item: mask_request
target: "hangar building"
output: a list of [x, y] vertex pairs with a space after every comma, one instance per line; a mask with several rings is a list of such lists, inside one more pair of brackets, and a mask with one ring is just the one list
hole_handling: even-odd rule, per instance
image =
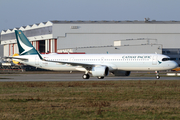
[[180, 64], [180, 21], [159, 21], [151, 20], [153, 21], [146, 20], [144, 21], [52, 21], [44, 22], [37, 24], [29, 25], [18, 28], [10, 29], [1, 31], [1, 43], [4, 47], [3, 49], [4, 51], [3, 56], [11, 56], [18, 52], [17, 46], [15, 38], [14, 30], [18, 29], [23, 31], [28, 38], [36, 49], [41, 53], [51, 53], [56, 52], [60, 53], [65, 52], [82, 52], [87, 54], [92, 53], [106, 53], [104, 54], [119, 53], [162, 53], [170, 56]]

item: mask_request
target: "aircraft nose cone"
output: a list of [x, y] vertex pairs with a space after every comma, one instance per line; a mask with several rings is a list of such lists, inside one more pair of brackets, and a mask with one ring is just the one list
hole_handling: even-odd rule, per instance
[[173, 68], [179, 67], [178, 66], [178, 64], [177, 63], [173, 61]]

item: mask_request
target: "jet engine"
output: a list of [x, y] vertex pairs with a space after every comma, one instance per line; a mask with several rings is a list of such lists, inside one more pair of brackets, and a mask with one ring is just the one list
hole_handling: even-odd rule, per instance
[[96, 66], [92, 68], [91, 72], [92, 76], [99, 76], [97, 77], [103, 76], [101, 77], [107, 76], [109, 72], [109, 68], [105, 66]]
[[117, 70], [112, 72], [111, 73], [115, 76], [129, 76], [131, 72], [132, 71], [127, 71]]

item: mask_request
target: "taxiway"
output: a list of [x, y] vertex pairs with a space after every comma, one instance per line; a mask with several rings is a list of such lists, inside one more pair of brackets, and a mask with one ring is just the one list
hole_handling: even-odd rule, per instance
[[103, 79], [98, 79], [95, 77], [90, 77], [90, 79], [86, 80], [82, 79], [82, 74], [0, 74], [0, 82], [15, 82], [32, 81], [96, 81], [113, 80], [180, 80], [180, 77], [162, 77], [159, 79], [154, 78], [156, 77], [140, 77], [142, 76], [134, 77], [129, 76], [127, 77], [106, 77]]

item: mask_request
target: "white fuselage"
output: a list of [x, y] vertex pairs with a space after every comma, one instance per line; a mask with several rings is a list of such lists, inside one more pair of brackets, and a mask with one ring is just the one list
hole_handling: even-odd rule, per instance
[[[16, 61], [36, 67], [45, 69], [49, 70], [68, 71], [86, 71], [86, 69], [80, 65], [82, 64], [80, 63], [85, 63], [91, 65], [101, 65], [106, 66], [108, 67], [110, 71], [118, 70], [129, 71], [156, 71], [173, 69], [173, 68], [177, 67], [177, 63], [175, 61], [167, 60], [169, 61], [164, 61], [161, 59], [165, 58], [169, 58], [168, 56], [159, 54], [45, 54], [41, 56], [46, 60], [50, 60], [48, 61], [43, 61], [40, 59], [38, 55], [27, 55], [19, 56], [19, 57], [28, 59], [28, 61], [22, 61], [17, 59]], [[73, 65], [64, 63], [59, 63], [57, 62], [62, 62], [77, 63], [77, 65]], [[58, 61], [56, 62], [49, 62], [51, 61]]]

